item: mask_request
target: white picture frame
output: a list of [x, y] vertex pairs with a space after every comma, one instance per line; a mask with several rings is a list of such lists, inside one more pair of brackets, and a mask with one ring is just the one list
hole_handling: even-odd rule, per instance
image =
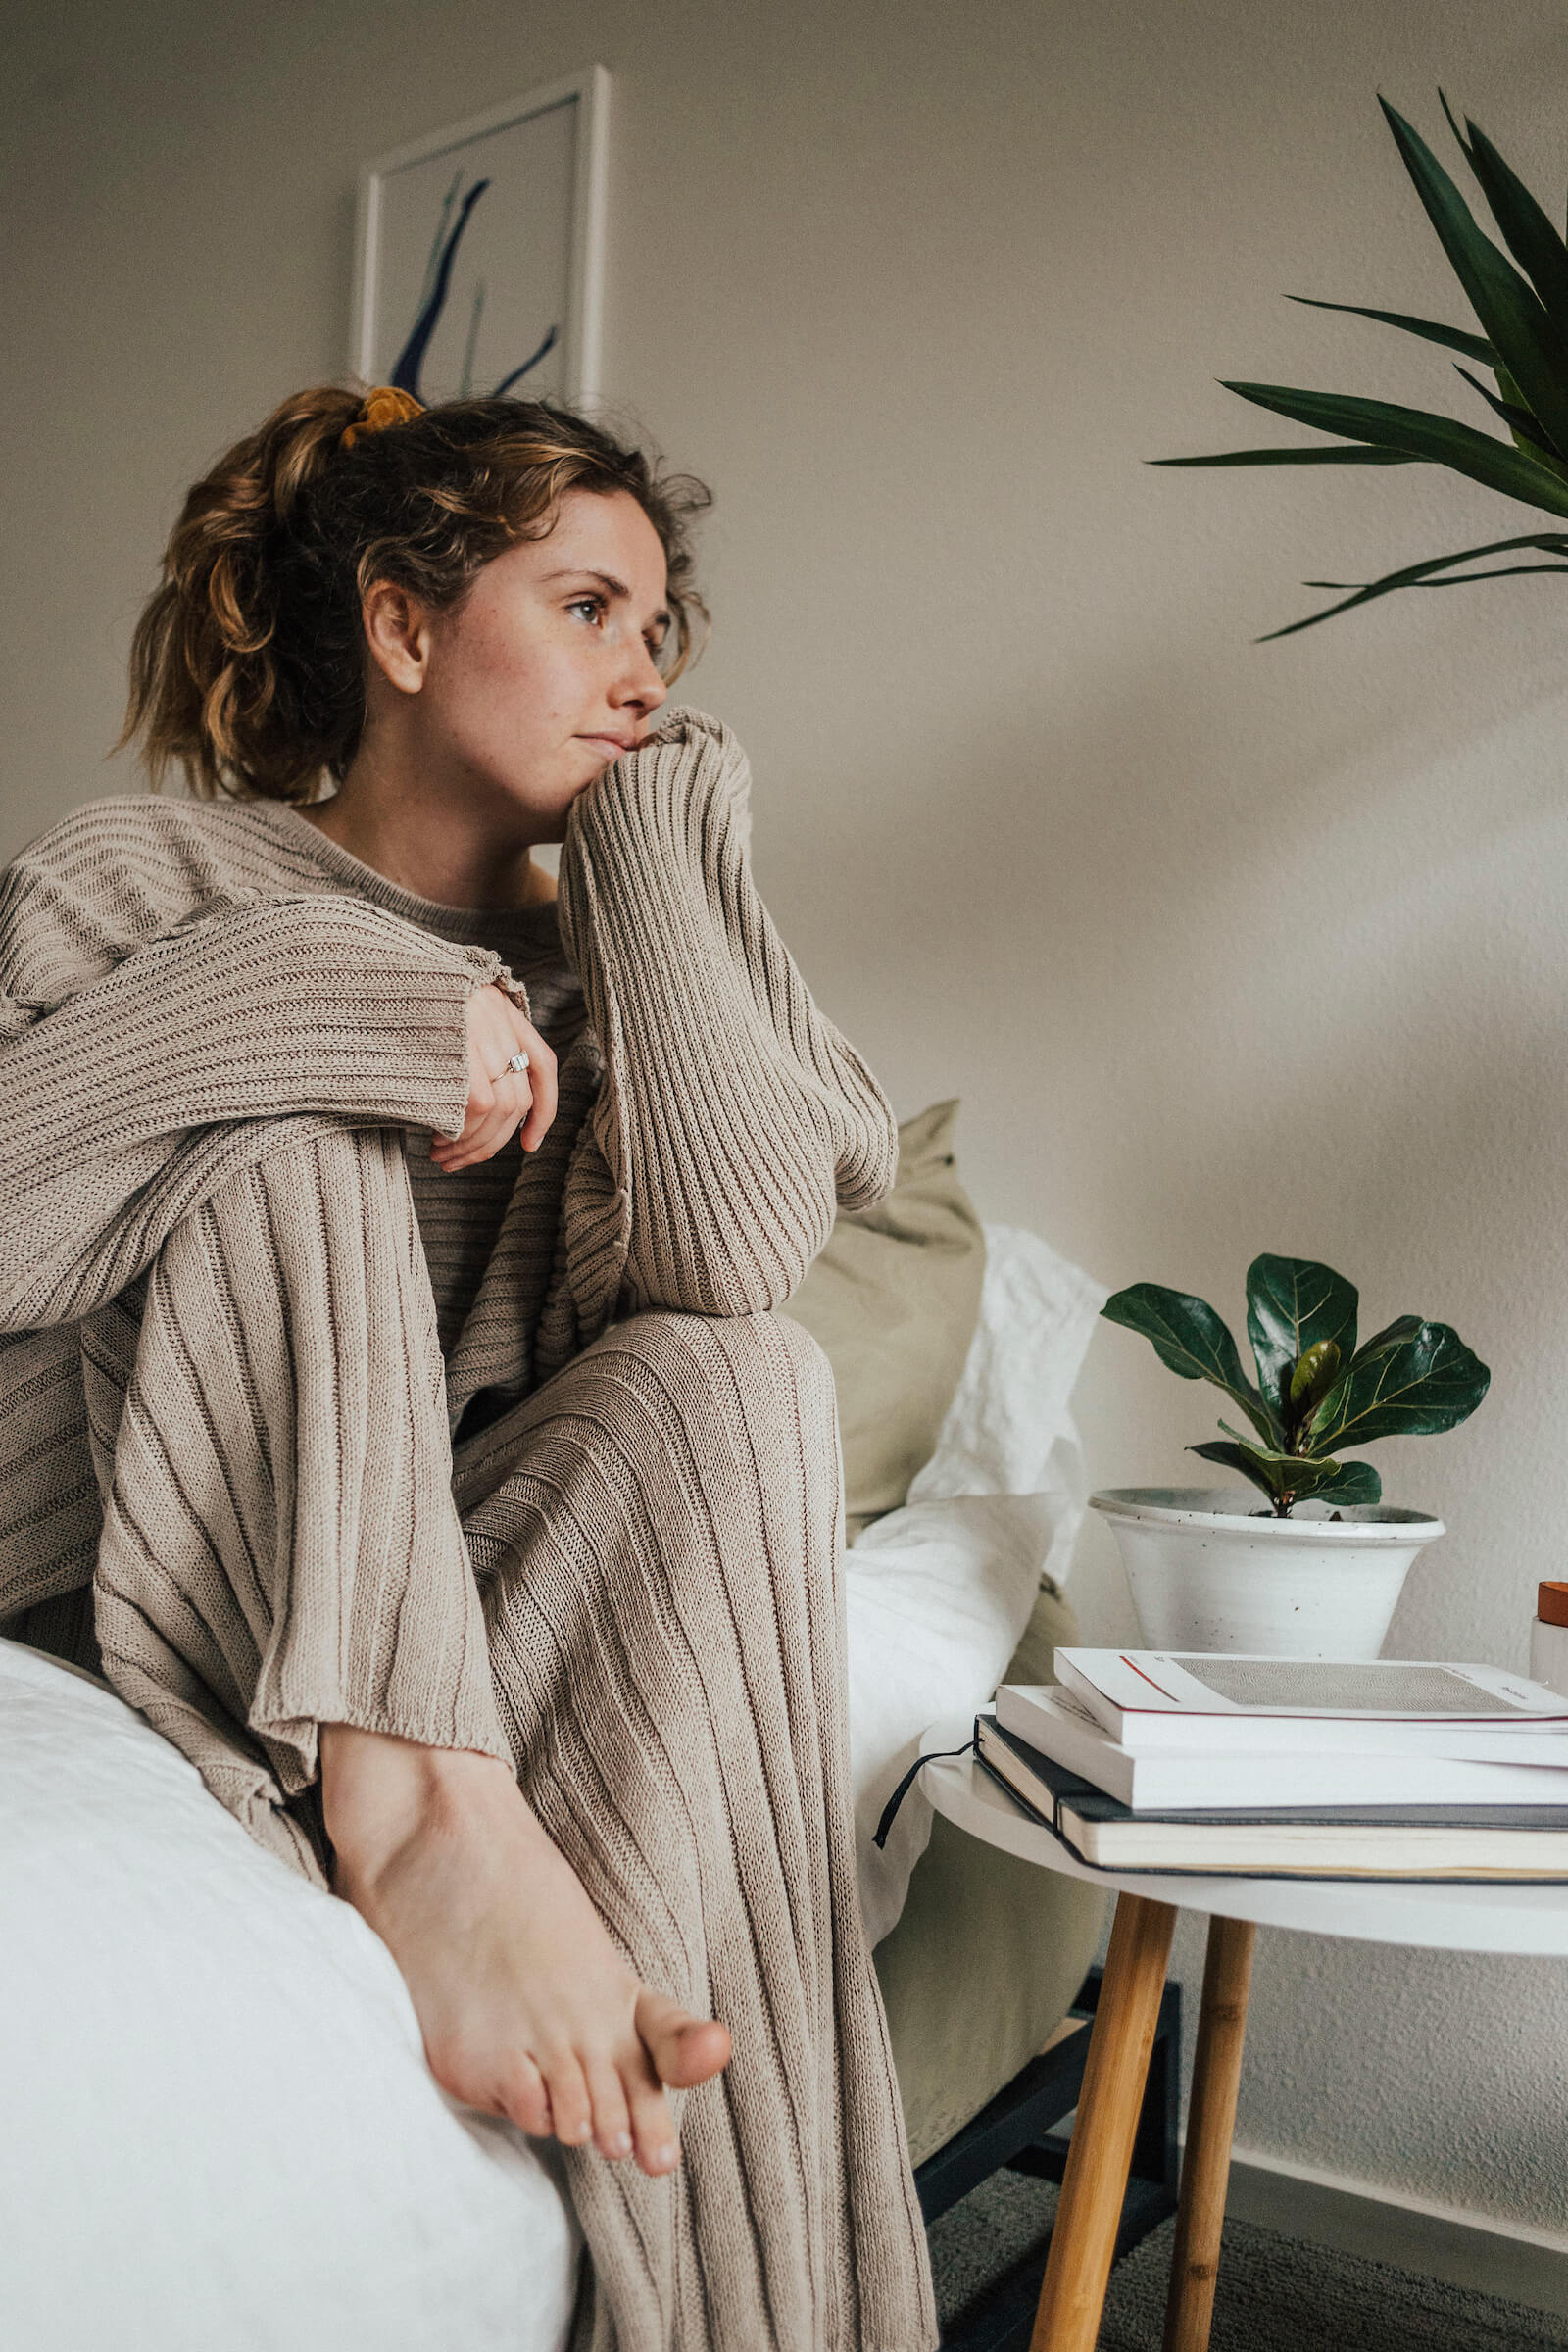
[[[391, 382], [433, 305], [409, 387], [426, 401], [505, 388], [543, 393], [582, 407], [600, 394], [610, 74], [598, 64], [372, 160], [360, 169], [350, 369], [368, 384]], [[442, 253], [450, 239], [444, 285], [440, 284]]]

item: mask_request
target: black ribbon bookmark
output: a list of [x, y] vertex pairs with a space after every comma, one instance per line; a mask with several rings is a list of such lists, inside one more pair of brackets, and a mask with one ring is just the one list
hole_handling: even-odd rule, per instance
[[972, 1736], [960, 1748], [948, 1751], [935, 1751], [917, 1758], [901, 1779], [882, 1812], [872, 1842], [879, 1849], [884, 1848], [898, 1811], [918, 1774], [929, 1762], [965, 1755], [976, 1746]]

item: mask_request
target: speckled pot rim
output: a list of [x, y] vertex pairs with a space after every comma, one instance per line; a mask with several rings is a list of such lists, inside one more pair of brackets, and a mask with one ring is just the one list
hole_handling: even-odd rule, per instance
[[1394, 1544], [1435, 1540], [1446, 1533], [1445, 1523], [1427, 1514], [1388, 1504], [1349, 1506], [1340, 1522], [1307, 1513], [1311, 1505], [1298, 1506], [1298, 1514], [1285, 1521], [1258, 1514], [1259, 1501], [1250, 1489], [1190, 1489], [1135, 1488], [1099, 1491], [1090, 1496], [1090, 1506], [1106, 1516], [1133, 1519], [1150, 1524], [1210, 1531], [1216, 1536], [1282, 1544]]

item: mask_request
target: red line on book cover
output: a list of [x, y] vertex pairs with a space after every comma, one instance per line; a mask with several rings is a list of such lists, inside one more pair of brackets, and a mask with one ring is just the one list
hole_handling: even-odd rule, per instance
[[1180, 1704], [1175, 1694], [1161, 1686], [1125, 1653], [1120, 1653], [1120, 1662], [1143, 1680], [1163, 1698], [1174, 1704]]

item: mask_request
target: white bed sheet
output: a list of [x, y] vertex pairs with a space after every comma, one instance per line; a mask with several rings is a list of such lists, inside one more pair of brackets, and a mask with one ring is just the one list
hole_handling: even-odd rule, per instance
[[576, 2230], [550, 2169], [522, 2134], [448, 2103], [427, 2071], [411, 2003], [388, 1951], [356, 1915], [257, 1846], [174, 1749], [113, 1695], [13, 1642], [0, 1642], [0, 2333], [9, 2352], [556, 2352], [565, 2339], [579, 2258]]

